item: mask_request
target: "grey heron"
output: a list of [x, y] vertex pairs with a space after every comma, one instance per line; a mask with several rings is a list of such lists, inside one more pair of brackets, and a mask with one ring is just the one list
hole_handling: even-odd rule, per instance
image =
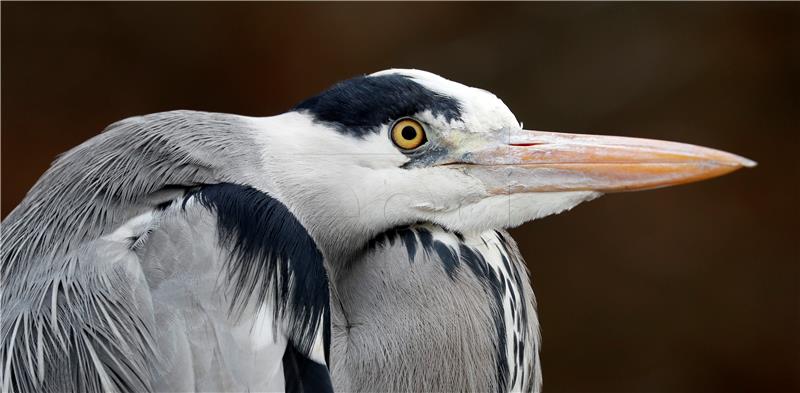
[[4, 392], [67, 391], [539, 391], [541, 383], [538, 323], [534, 298], [524, 261], [505, 229], [566, 210], [608, 192], [648, 189], [702, 180], [756, 164], [737, 155], [691, 145], [634, 138], [527, 131], [496, 95], [423, 71], [393, 69], [344, 81], [280, 115], [260, 118], [179, 110], [125, 119], [59, 157], [2, 224], [2, 320], [0, 324], [0, 383]]

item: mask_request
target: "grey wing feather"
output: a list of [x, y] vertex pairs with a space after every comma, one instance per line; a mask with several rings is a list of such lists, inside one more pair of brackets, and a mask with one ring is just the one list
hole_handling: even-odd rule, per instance
[[[154, 286], [159, 275], [195, 260], [221, 263], [241, 254], [236, 240], [223, 245], [213, 227], [224, 216], [210, 207], [195, 210], [172, 222], [160, 221], [168, 212], [163, 209], [193, 187], [256, 178], [251, 164], [261, 158], [248, 137], [248, 123], [235, 115], [177, 111], [131, 118], [111, 125], [105, 132], [62, 155], [3, 222], [0, 273], [2, 316], [0, 323], [0, 386], [3, 391], [146, 391], [171, 387], [161, 382], [168, 381], [187, 390], [203, 389], [200, 372], [225, 364], [237, 380], [236, 369], [248, 364], [264, 364], [235, 357], [237, 348], [227, 343], [239, 341], [260, 344], [265, 352], [275, 341], [280, 348], [282, 335], [274, 333], [275, 319], [268, 306], [249, 308], [250, 315], [232, 321], [214, 313], [207, 301], [191, 292], [168, 293], [202, 287], [179, 275], [160, 277], [171, 285]], [[320, 301], [313, 307], [299, 307], [293, 326], [303, 333], [293, 335], [307, 355], [319, 340], [310, 333], [321, 330]], [[259, 257], [277, 255], [266, 243], [264, 250], [238, 261], [260, 261]], [[195, 272], [198, 279], [219, 279], [219, 270]], [[327, 278], [316, 275], [322, 285], [309, 285], [326, 289], [314, 300], [327, 300]], [[247, 284], [274, 286], [280, 282], [251, 281]], [[237, 386], [221, 377], [214, 386]], [[183, 314], [165, 308], [164, 304], [180, 307]], [[240, 200], [239, 210], [248, 211], [247, 200]], [[289, 266], [293, 268], [306, 259], [296, 257]], [[268, 262], [285, 267], [286, 258]], [[185, 230], [193, 227], [204, 228], [203, 234]], [[168, 344], [176, 349], [169, 354], [161, 350]], [[211, 222], [203, 226], [194, 221], [200, 218]], [[170, 296], [187, 301], [178, 306]], [[320, 258], [310, 258], [321, 267]], [[214, 323], [197, 323], [203, 318]], [[293, 300], [306, 301], [302, 295]]]
[[[2, 385], [4, 392], [36, 392], [181, 391], [282, 391], [285, 387], [282, 358], [290, 338], [285, 333], [290, 324], [275, 320], [274, 305], [248, 301], [239, 313], [231, 314], [231, 287], [223, 270], [232, 250], [219, 243], [216, 216], [192, 200], [187, 205], [176, 204], [164, 211], [147, 213], [131, 220], [111, 234], [85, 244], [70, 256], [63, 271], [32, 271], [31, 276], [46, 277], [40, 280], [13, 280], [4, 285], [0, 352], [3, 366]], [[321, 352], [322, 336], [318, 333], [310, 350]]]
[[63, 269], [56, 271], [50, 270], [51, 264], [37, 264], [25, 279], [4, 281], [2, 298], [3, 304], [3, 317], [0, 326], [0, 359], [2, 363], [2, 391], [31, 391], [52, 392], [75, 391], [90, 392], [113, 391], [151, 391], [150, 367], [158, 359], [152, 338], [153, 314], [149, 290], [136, 256], [126, 240], [110, 235], [87, 243], [64, 257]]
[[231, 289], [224, 273], [224, 267], [230, 251], [218, 243], [216, 218], [211, 212], [191, 201], [184, 207], [178, 205], [166, 211], [153, 231], [149, 234], [146, 245], [138, 251], [151, 288], [155, 317], [155, 338], [163, 361], [154, 376], [155, 391], [282, 391], [284, 387], [281, 360], [288, 340], [274, 321], [270, 306], [249, 302], [242, 313], [230, 313]]

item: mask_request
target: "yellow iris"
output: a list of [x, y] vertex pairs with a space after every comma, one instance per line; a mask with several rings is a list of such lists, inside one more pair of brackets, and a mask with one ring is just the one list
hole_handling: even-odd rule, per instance
[[391, 133], [391, 138], [396, 145], [402, 149], [407, 150], [411, 150], [417, 148], [427, 141], [423, 127], [420, 123], [412, 119], [404, 119], [394, 124]]

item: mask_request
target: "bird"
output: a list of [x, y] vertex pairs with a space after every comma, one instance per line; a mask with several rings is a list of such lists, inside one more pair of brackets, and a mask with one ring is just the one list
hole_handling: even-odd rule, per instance
[[130, 117], [59, 156], [2, 223], [0, 382], [3, 392], [200, 391], [289, 391], [293, 392], [368, 391], [540, 391], [542, 382], [539, 326], [534, 295], [524, 259], [507, 229], [564, 211], [608, 193], [659, 188], [716, 177], [757, 163], [737, 155], [695, 145], [635, 138], [528, 130], [496, 95], [419, 69], [390, 69], [341, 81], [281, 114], [263, 117], [181, 110]]

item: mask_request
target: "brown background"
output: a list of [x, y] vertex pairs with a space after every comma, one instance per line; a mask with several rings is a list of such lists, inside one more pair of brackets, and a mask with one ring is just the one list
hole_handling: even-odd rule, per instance
[[800, 4], [655, 3], [379, 4], [26, 4], [2, 3], [2, 211], [5, 217], [57, 154], [96, 134], [108, 123], [133, 115], [180, 108], [257, 115], [277, 114], [337, 80], [390, 67], [417, 67], [496, 92], [527, 126], [538, 129], [606, 133], [675, 140], [725, 149], [759, 161], [759, 167], [707, 182], [664, 190], [607, 196], [564, 214], [526, 225], [513, 231], [529, 261], [541, 309], [545, 390], [551, 392], [679, 392], [800, 391], [800, 163]]

